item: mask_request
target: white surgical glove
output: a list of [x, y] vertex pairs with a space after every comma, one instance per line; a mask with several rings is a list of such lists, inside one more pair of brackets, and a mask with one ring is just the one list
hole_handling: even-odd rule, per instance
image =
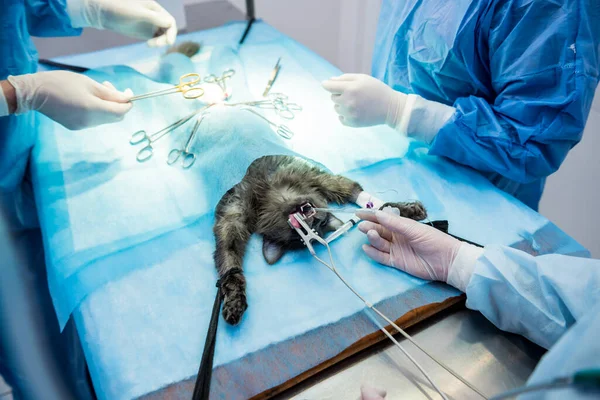
[[363, 74], [345, 74], [338, 77], [330, 78], [321, 85], [332, 94], [332, 99], [335, 104], [334, 108], [339, 115], [340, 120], [343, 124], [354, 127], [363, 127], [384, 124], [395, 125], [398, 111], [402, 111], [406, 102], [406, 94], [395, 91], [385, 84], [373, 77]]
[[404, 93], [394, 90], [374, 77], [363, 74], [345, 74], [322, 82], [323, 87], [332, 94], [331, 98], [335, 104], [334, 107], [339, 116], [340, 121], [345, 125], [353, 127], [363, 127], [384, 124], [388, 125], [401, 133], [430, 144], [437, 133], [455, 112], [454, 108], [443, 104], [427, 100], [417, 95]]
[[361, 388], [361, 395], [360, 400], [385, 400], [386, 395], [387, 395], [386, 391], [381, 389], [375, 388], [365, 385], [364, 384]]
[[106, 29], [135, 38], [148, 40], [148, 45], [152, 47], [171, 45], [175, 42], [177, 31], [176, 21], [173, 16], [169, 13], [155, 1], [145, 0], [68, 0], [67, 9], [73, 27], [91, 27], [99, 29]]
[[133, 95], [129, 89], [124, 92], [117, 91], [108, 81], [100, 84], [86, 76], [66, 71], [50, 71], [16, 76], [9, 76], [8, 80], [16, 90], [17, 106], [16, 114], [37, 110], [69, 129], [76, 130], [98, 125], [120, 121], [133, 105], [128, 101]]
[[359, 224], [359, 230], [367, 235], [370, 245], [364, 245], [363, 249], [368, 256], [379, 263], [393, 267], [423, 279], [446, 282], [464, 292], [471, 278], [477, 259], [483, 254], [483, 249], [460, 241], [430, 226], [405, 218], [382, 211], [370, 212], [357, 212], [358, 217], [366, 221]]

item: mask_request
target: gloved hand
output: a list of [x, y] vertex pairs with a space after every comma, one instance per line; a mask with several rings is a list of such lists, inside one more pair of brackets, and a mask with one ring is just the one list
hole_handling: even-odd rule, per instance
[[131, 109], [132, 105], [129, 100], [133, 95], [129, 89], [124, 92], [117, 91], [108, 81], [100, 84], [86, 76], [66, 71], [50, 71], [16, 76], [9, 76], [8, 80], [16, 90], [17, 106], [16, 114], [20, 114], [33, 110], [39, 111], [69, 129], [76, 130], [92, 126], [115, 122], [122, 120], [125, 114]]
[[387, 394], [385, 390], [378, 389], [363, 385], [361, 388], [361, 399], [359, 400], [384, 400]]
[[142, 39], [149, 39], [147, 43], [150, 47], [170, 45], [174, 44], [177, 33], [176, 20], [168, 12], [155, 1], [143, 0], [68, 0], [68, 12], [74, 27], [93, 27], [99, 29], [106, 29], [132, 37]]
[[339, 115], [340, 121], [345, 125], [353, 127], [361, 127], [377, 125], [386, 123], [394, 128], [402, 114], [406, 101], [407, 95], [392, 89], [384, 83], [373, 77], [363, 74], [345, 74], [322, 82], [323, 87], [332, 94], [331, 98], [335, 104], [334, 108]]
[[434, 228], [406, 218], [401, 217], [381, 211], [373, 212], [358, 212], [357, 216], [366, 221], [359, 224], [359, 230], [367, 235], [370, 245], [363, 245], [364, 252], [374, 260], [385, 265], [391, 266], [423, 279], [447, 282], [448, 271], [457, 255], [462, 243], [458, 240]]

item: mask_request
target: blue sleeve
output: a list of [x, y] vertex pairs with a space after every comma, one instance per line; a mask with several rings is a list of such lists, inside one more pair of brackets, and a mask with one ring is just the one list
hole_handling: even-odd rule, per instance
[[596, 260], [562, 255], [545, 255], [535, 257], [519, 250], [498, 246], [487, 246], [484, 253], [478, 260], [466, 290], [467, 298], [467, 307], [479, 311], [500, 329], [522, 335], [541, 346], [548, 349], [578, 320], [589, 310], [600, 302], [600, 260]]
[[32, 36], [44, 37], [75, 36], [80, 34], [82, 29], [72, 27], [70, 18], [67, 12], [67, 7], [66, 0], [25, 0], [25, 4], [28, 28], [29, 32]]
[[[555, 378], [570, 376], [576, 372], [585, 369], [600, 368], [600, 341], [597, 336], [600, 331], [600, 303], [585, 313], [577, 322], [544, 356], [528, 380], [527, 384], [545, 383]], [[547, 399], [568, 399], [572, 400], [587, 399], [600, 399], [600, 389], [592, 390], [582, 390], [571, 387], [558, 390], [545, 391], [519, 397], [520, 400]]]
[[600, 10], [593, 0], [569, 0], [558, 2], [516, 0], [508, 2], [497, 2], [485, 27], [479, 32], [489, 67], [490, 84], [494, 92], [493, 97], [487, 98], [473, 96], [457, 99], [454, 103], [457, 112], [438, 133], [431, 147], [430, 154], [440, 155], [482, 171], [493, 172], [520, 183], [526, 183], [548, 176], [558, 169], [570, 149], [580, 141], [599, 78], [600, 62]]

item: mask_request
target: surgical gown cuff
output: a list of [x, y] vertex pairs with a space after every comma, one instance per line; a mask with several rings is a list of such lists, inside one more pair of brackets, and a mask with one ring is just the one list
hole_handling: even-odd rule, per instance
[[4, 92], [0, 86], [0, 117], [4, 117], [9, 115], [8, 103], [4, 94]]
[[413, 94], [408, 94], [401, 116], [398, 120], [394, 128], [399, 132], [420, 141], [431, 144], [433, 140], [442, 127], [449, 121], [456, 111], [455, 108], [438, 102], [427, 100], [420, 96]]
[[87, 0], [67, 0], [67, 13], [71, 21], [71, 25], [75, 28], [91, 27], [91, 25], [87, 18]]
[[466, 293], [466, 289], [470, 281], [478, 259], [484, 252], [484, 249], [472, 245], [467, 243], [462, 243], [457, 255], [450, 267], [448, 274], [447, 283]]
[[15, 114], [23, 114], [28, 112], [32, 110], [33, 94], [35, 92], [32, 77], [36, 74], [26, 74], [24, 75], [12, 76], [8, 76], [7, 79], [15, 89], [17, 102], [17, 106]]

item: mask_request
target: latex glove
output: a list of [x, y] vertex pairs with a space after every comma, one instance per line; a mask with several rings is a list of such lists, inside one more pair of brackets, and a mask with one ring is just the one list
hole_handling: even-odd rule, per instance
[[361, 400], [384, 400], [387, 394], [385, 390], [378, 389], [363, 385], [361, 388]]
[[68, 0], [68, 12], [74, 27], [83, 27], [87, 26], [99, 29], [106, 29], [132, 37], [140, 39], [149, 39], [147, 43], [152, 47], [170, 45], [174, 44], [177, 34], [177, 28], [175, 18], [155, 1], [143, 0]]
[[345, 74], [322, 82], [323, 87], [332, 94], [331, 98], [335, 104], [334, 107], [339, 116], [340, 121], [345, 125], [353, 127], [361, 127], [385, 124], [395, 127], [398, 119], [401, 117], [407, 96], [400, 92], [395, 91], [384, 83], [371, 76], [363, 74]]
[[133, 96], [130, 90], [123, 92], [116, 90], [113, 85], [108, 82], [100, 84], [86, 76], [66, 71], [50, 71], [16, 76], [9, 76], [8, 80], [16, 90], [17, 104], [17, 114], [35, 110], [40, 112], [69, 129], [76, 130], [92, 126], [120, 121], [133, 105], [127, 101]]
[[367, 235], [370, 244], [363, 246], [365, 253], [374, 260], [382, 264], [394, 267], [417, 277], [428, 280], [447, 281], [449, 269], [457, 255], [462, 243], [458, 240], [434, 228], [409, 219], [394, 215], [381, 211], [373, 212], [358, 212], [357, 216], [366, 221], [359, 224], [359, 230]]

